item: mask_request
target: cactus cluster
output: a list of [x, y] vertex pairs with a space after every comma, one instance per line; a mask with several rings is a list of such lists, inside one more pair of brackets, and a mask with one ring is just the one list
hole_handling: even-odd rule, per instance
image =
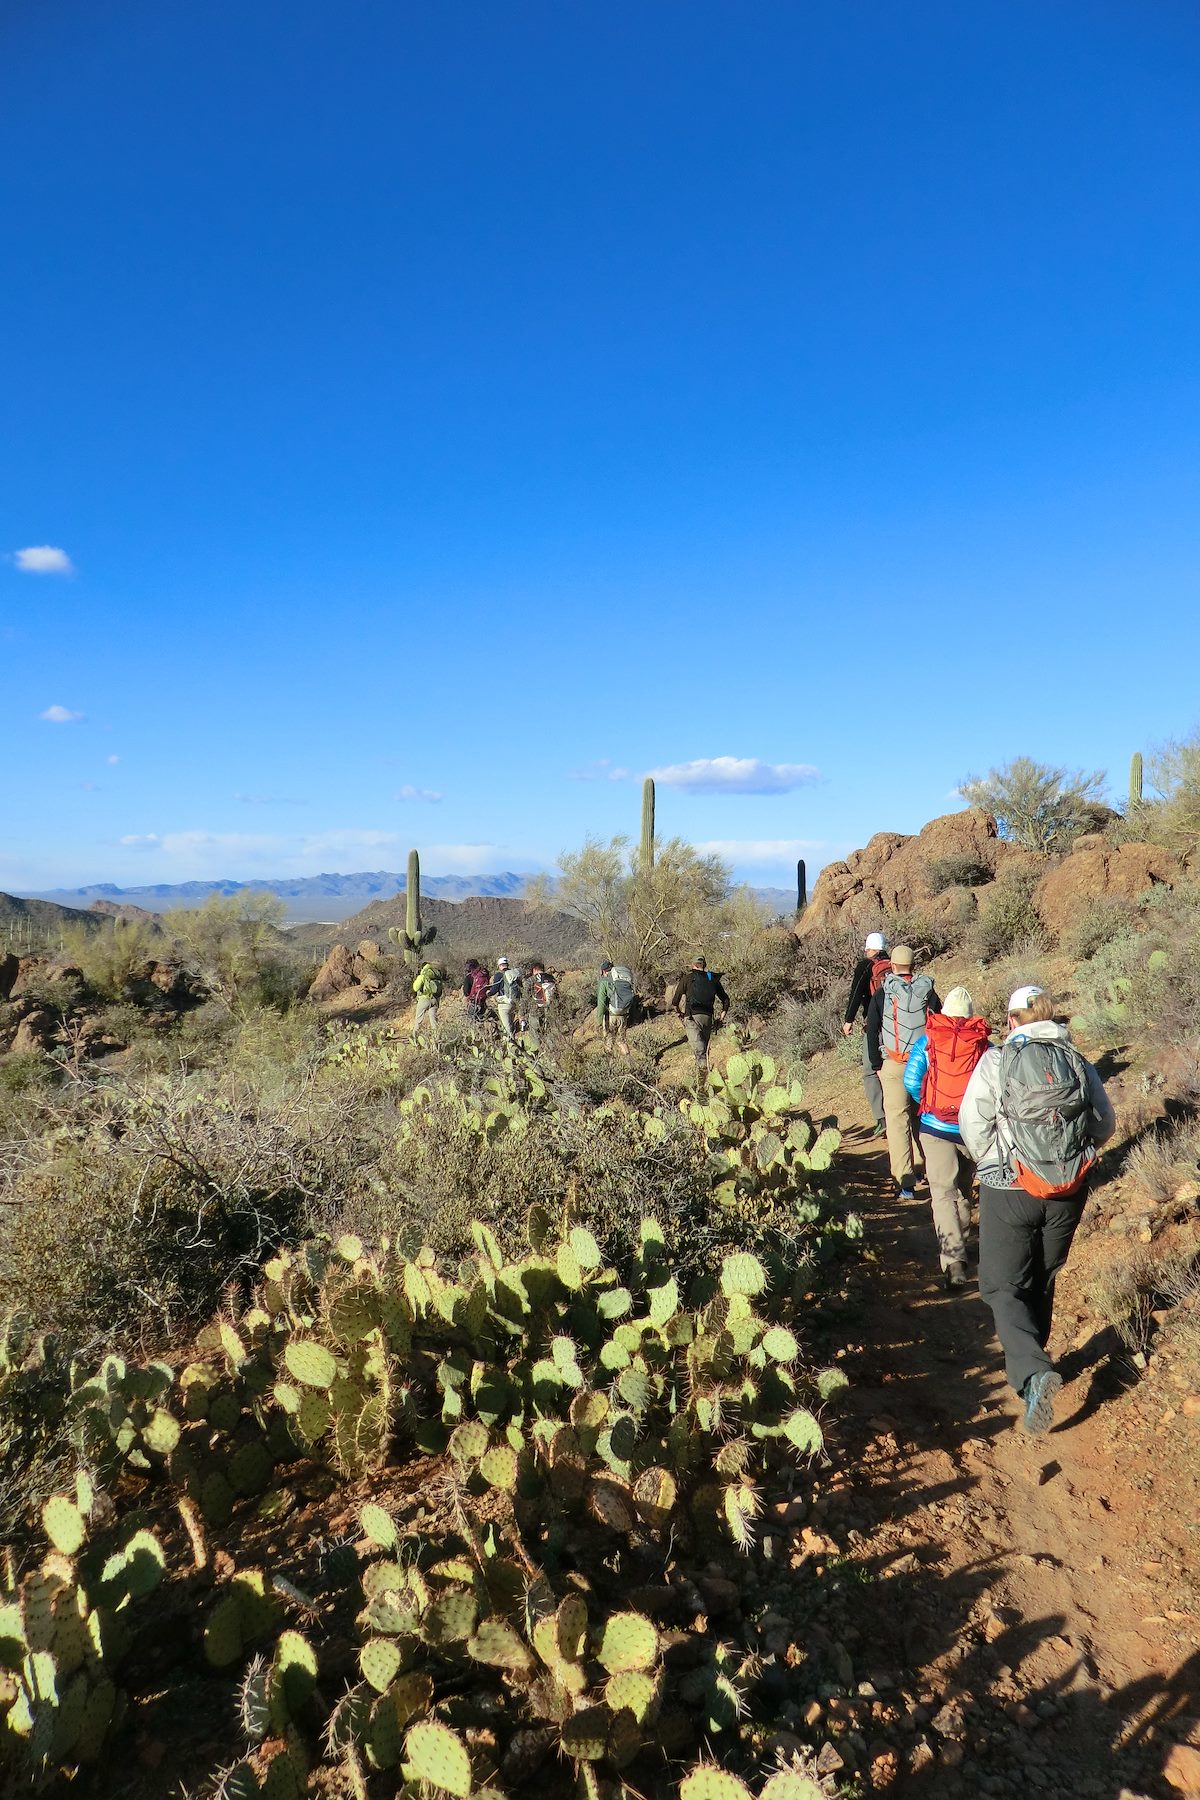
[[167, 1561], [160, 1541], [149, 1529], [92, 1531], [96, 1495], [90, 1478], [80, 1474], [73, 1494], [52, 1494], [42, 1509], [42, 1526], [50, 1548], [40, 1565], [0, 1589], [0, 1752], [23, 1766], [29, 1777], [96, 1764], [125, 1704], [113, 1678], [130, 1642], [137, 1608], [158, 1585]]

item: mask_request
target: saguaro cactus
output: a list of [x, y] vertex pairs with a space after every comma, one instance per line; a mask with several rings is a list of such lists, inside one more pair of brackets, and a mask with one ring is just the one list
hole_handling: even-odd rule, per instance
[[1131, 758], [1129, 788], [1129, 804], [1130, 810], [1135, 810], [1143, 804], [1143, 757], [1141, 752], [1135, 752]]
[[403, 931], [395, 926], [388, 929], [389, 939], [402, 947], [406, 961], [414, 971], [420, 968], [422, 950], [436, 938], [436, 924], [423, 929], [420, 911], [420, 868], [418, 851], [413, 848], [408, 857], [406, 889], [406, 924]]
[[652, 778], [648, 777], [644, 780], [643, 789], [639, 867], [643, 870], [650, 870], [654, 865], [655, 842], [655, 784]]
[[807, 901], [806, 863], [804, 859], [797, 859], [797, 912], [804, 911]]

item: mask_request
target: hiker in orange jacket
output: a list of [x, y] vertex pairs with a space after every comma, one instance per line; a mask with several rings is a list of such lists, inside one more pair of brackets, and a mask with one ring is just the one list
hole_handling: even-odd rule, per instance
[[947, 1289], [961, 1289], [968, 1284], [966, 1237], [970, 1222], [974, 1167], [962, 1141], [957, 1117], [971, 1074], [989, 1046], [990, 1032], [986, 1019], [974, 1015], [972, 996], [960, 985], [948, 993], [940, 1014], [928, 1014], [925, 1032], [915, 1041], [904, 1068], [904, 1085], [909, 1097], [920, 1107], [919, 1134], [929, 1184], [933, 1219], [939, 1246], [941, 1266]]

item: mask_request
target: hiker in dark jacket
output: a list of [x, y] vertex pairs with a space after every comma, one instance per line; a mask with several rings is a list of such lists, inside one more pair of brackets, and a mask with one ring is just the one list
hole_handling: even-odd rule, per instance
[[1115, 1132], [1115, 1116], [1097, 1071], [1073, 1046], [1068, 1028], [1055, 1022], [1050, 998], [1031, 983], [1016, 990], [1008, 1002], [1008, 1037], [1002, 1049], [989, 1049], [974, 1070], [961, 1103], [959, 1123], [965, 1148], [978, 1165], [980, 1188], [980, 1292], [990, 1308], [1005, 1357], [1008, 1380], [1025, 1402], [1024, 1425], [1032, 1433], [1044, 1433], [1053, 1424], [1054, 1400], [1062, 1382], [1048, 1354], [1056, 1275], [1065, 1263], [1086, 1202], [1090, 1173], [1097, 1151]]
[[[871, 998], [891, 968], [884, 933], [876, 931], [868, 934], [865, 940], [863, 957], [857, 962], [852, 979], [843, 1022], [843, 1035], [850, 1036], [859, 1017], [865, 1022]], [[864, 1032], [863, 1049], [863, 1088], [875, 1121], [874, 1137], [882, 1136], [886, 1129], [882, 1089], [878, 1074], [870, 1067], [868, 1043]]]
[[904, 1087], [904, 1064], [917, 1039], [924, 1030], [927, 1013], [941, 1011], [941, 1003], [930, 976], [914, 974], [914, 951], [900, 944], [891, 951], [892, 968], [869, 1003], [866, 1024], [868, 1059], [872, 1070], [881, 1078], [890, 1168], [902, 1201], [915, 1199], [915, 1146], [913, 1130], [915, 1109]]
[[486, 1017], [486, 999], [491, 979], [488, 969], [475, 958], [471, 958], [466, 961], [462, 989], [467, 1019], [471, 1025], [479, 1025]]
[[690, 969], [681, 975], [670, 1003], [682, 1016], [699, 1074], [708, 1068], [708, 1048], [714, 1024], [714, 1008], [718, 1002], [722, 1007], [722, 1019], [728, 1013], [730, 1003], [719, 976], [708, 970], [703, 956], [694, 959]]

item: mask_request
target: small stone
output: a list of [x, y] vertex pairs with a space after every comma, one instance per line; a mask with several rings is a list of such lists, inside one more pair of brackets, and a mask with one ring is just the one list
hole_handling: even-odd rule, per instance
[[1184, 1417], [1193, 1418], [1200, 1417], [1200, 1393], [1187, 1396], [1182, 1402], [1179, 1410]]
[[816, 1767], [818, 1775], [822, 1777], [838, 1773], [845, 1767], [844, 1759], [831, 1741], [827, 1740], [822, 1746], [817, 1756]]
[[1164, 1778], [1185, 1795], [1200, 1793], [1200, 1749], [1184, 1744], [1178, 1744], [1173, 1746], [1165, 1761], [1163, 1772]]

